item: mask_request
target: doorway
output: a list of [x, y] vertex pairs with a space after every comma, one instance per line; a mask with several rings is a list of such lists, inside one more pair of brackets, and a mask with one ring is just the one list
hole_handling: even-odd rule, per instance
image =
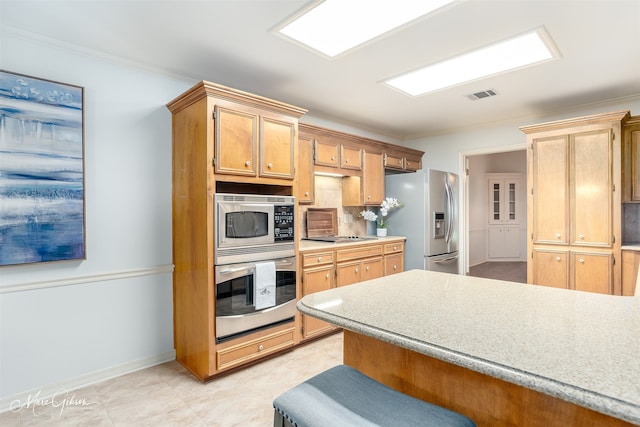
[[521, 144], [509, 149], [497, 149], [471, 153], [463, 153], [462, 158], [465, 174], [462, 189], [463, 237], [465, 250], [463, 260], [465, 274], [473, 276], [520, 282], [526, 283], [527, 214], [526, 201], [526, 145]]

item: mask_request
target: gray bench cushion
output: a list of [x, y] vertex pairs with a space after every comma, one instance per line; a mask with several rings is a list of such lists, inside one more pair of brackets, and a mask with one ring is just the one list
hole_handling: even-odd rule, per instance
[[438, 406], [417, 399], [394, 390], [364, 375], [355, 369], [345, 365], [339, 365], [313, 377], [276, 398], [273, 403], [275, 409], [292, 424], [299, 427], [356, 426], [395, 426], [474, 427], [475, 423], [465, 416]]

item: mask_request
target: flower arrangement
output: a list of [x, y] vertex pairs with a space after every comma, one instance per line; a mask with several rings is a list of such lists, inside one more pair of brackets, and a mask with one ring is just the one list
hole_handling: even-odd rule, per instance
[[366, 221], [378, 221], [377, 228], [386, 228], [387, 224], [384, 219], [394, 208], [398, 208], [403, 206], [403, 204], [395, 198], [388, 197], [381, 203], [379, 211], [379, 216], [374, 212], [370, 210], [364, 210], [359, 213], [359, 216], [363, 217]]

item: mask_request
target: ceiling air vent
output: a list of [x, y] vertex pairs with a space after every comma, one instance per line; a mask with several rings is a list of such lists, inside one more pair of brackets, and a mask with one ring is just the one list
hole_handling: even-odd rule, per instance
[[479, 92], [477, 92], [466, 96], [472, 100], [476, 100], [490, 97], [498, 95], [497, 91], [493, 89], [483, 91]]

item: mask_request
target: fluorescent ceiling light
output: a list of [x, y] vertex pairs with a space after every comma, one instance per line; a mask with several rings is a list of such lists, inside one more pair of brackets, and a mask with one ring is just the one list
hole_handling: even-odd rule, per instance
[[455, 0], [350, 0], [325, 0], [317, 4], [295, 19], [279, 29], [280, 33], [330, 57], [333, 57], [433, 11]]
[[408, 73], [385, 81], [384, 83], [412, 96], [416, 96], [502, 73], [553, 59], [556, 55], [547, 40], [551, 39], [540, 29], [535, 31], [488, 46]]

